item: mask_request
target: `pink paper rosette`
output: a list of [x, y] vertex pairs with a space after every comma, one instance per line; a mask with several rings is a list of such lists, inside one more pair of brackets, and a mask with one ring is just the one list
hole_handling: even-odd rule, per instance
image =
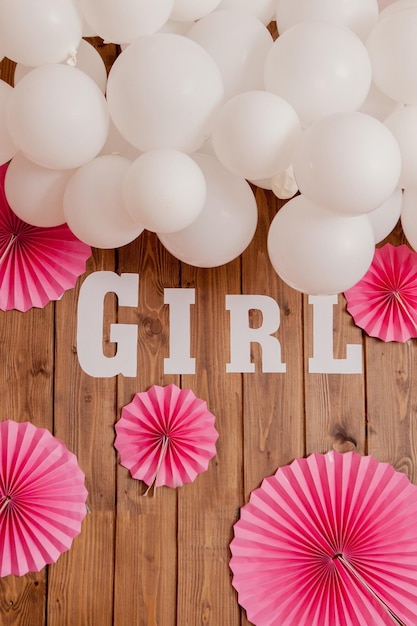
[[116, 436], [114, 444], [120, 455], [120, 463], [129, 470], [133, 478], [142, 480], [150, 487], [167, 486], [175, 488], [184, 484], [194, 481], [198, 474], [207, 470], [210, 460], [215, 456], [218, 433], [215, 427], [215, 417], [208, 409], [205, 401], [199, 398], [189, 389], [181, 389], [173, 384], [165, 386], [152, 386], [145, 392], [137, 393], [130, 404], [123, 407], [121, 417], [115, 426]]
[[350, 452], [343, 454], [332, 451], [326, 454], [313, 454], [305, 459], [297, 459], [287, 466], [279, 468], [275, 475], [264, 479], [260, 487], [253, 491], [247, 504], [242, 507], [240, 519], [234, 524], [234, 537], [230, 545], [232, 555], [230, 565], [239, 602], [246, 610], [250, 622], [257, 626], [333, 626], [396, 625], [411, 626], [416, 623], [417, 607], [417, 487], [410, 482], [405, 474], [372, 457]]
[[81, 524], [87, 512], [86, 505], [87, 491], [85, 485], [85, 475], [79, 467], [75, 455], [67, 449], [64, 443], [55, 437], [46, 429], [38, 428], [27, 422], [18, 423], [11, 420], [6, 420], [0, 424], [0, 576], [6, 576], [10, 574], [21, 576], [29, 572], [40, 571], [44, 566], [55, 562], [62, 553], [70, 549], [73, 540], [81, 531]]
[[370, 336], [386, 341], [404, 342], [411, 338], [417, 337], [417, 253], [405, 245], [394, 246], [390, 244], [386, 244], [379, 248], [376, 248], [373, 261], [367, 272], [359, 282], [344, 293], [347, 303], [347, 310], [351, 314], [356, 325], [362, 329]]
[[70, 230], [66, 224], [48, 228], [35, 227], [23, 221], [14, 214], [7, 201], [4, 189], [4, 181], [7, 168], [6, 164], [0, 167], [0, 309], [5, 311], [15, 309], [24, 312], [33, 307], [42, 308], [51, 301], [57, 300], [68, 290], [74, 287], [79, 276], [86, 271], [86, 263], [92, 252], [91, 247], [78, 239]]

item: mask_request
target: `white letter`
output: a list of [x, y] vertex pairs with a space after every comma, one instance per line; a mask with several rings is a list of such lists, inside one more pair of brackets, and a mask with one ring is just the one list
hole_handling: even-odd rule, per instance
[[338, 295], [331, 295], [329, 296], [309, 296], [308, 303], [313, 305], [313, 358], [309, 358], [309, 373], [328, 373], [349, 374], [362, 373], [362, 345], [358, 344], [347, 344], [346, 349], [346, 359], [335, 359], [333, 353], [333, 305], [336, 305], [338, 301]]
[[190, 358], [190, 305], [195, 303], [195, 289], [166, 288], [164, 291], [164, 303], [170, 305], [169, 313], [170, 329], [169, 358], [164, 358], [164, 374], [195, 374], [195, 358]]
[[99, 271], [91, 274], [85, 279], [80, 290], [78, 304], [77, 349], [80, 366], [89, 375], [95, 377], [110, 377], [121, 374], [127, 377], [135, 377], [137, 372], [137, 344], [138, 330], [137, 326], [129, 324], [110, 324], [110, 341], [117, 343], [117, 354], [112, 357], [106, 357], [103, 353], [102, 345], [103, 337], [103, 318], [104, 300], [106, 293], [113, 292], [117, 295], [119, 306], [138, 307], [138, 288], [139, 278], [137, 274], [126, 274], [119, 275], [109, 271]]
[[[272, 297], [261, 295], [226, 295], [226, 309], [230, 311], [230, 340], [231, 362], [226, 365], [226, 372], [255, 372], [255, 365], [251, 361], [250, 346], [252, 342], [259, 343], [262, 347], [262, 372], [286, 372], [286, 366], [281, 360], [281, 347], [277, 338], [271, 336], [280, 326], [280, 310], [276, 301]], [[258, 328], [250, 328], [249, 323], [249, 310], [260, 310], [263, 318], [262, 325]]]

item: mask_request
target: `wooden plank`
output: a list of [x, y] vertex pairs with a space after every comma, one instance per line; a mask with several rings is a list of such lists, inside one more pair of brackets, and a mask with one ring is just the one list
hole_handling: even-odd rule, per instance
[[[256, 195], [259, 214], [259, 221], [257, 231], [253, 241], [242, 257], [242, 290], [244, 294], [256, 293], [266, 295], [272, 298], [278, 303], [280, 310], [280, 325], [274, 335], [280, 343], [281, 351], [281, 359], [287, 370], [281, 373], [265, 373], [261, 372], [262, 362], [262, 352], [258, 343], [252, 346], [253, 361], [255, 365], [255, 373], [244, 374], [244, 467], [245, 499], [247, 500], [251, 491], [258, 486], [263, 478], [274, 473], [280, 465], [285, 465], [304, 453], [303, 353], [302, 330], [303, 296], [285, 284], [274, 271], [267, 252], [267, 238], [269, 226], [281, 203], [276, 198], [272, 193], [257, 188]], [[253, 311], [253, 325], [256, 327], [262, 324], [262, 315]]]
[[[295, 458], [303, 455], [304, 451], [303, 353], [302, 330], [303, 317], [302, 312], [303, 300], [302, 295], [289, 287], [279, 278], [270, 263], [266, 245], [269, 226], [281, 203], [275, 197], [272, 193], [257, 189], [256, 196], [259, 214], [259, 222], [254, 240], [242, 257], [242, 290], [244, 294], [254, 293], [266, 295], [276, 300], [280, 308], [280, 325], [274, 336], [279, 340], [281, 348], [281, 359], [286, 367], [285, 373], [265, 373], [261, 372], [262, 360], [262, 349], [255, 343], [252, 348], [252, 356], [256, 373], [243, 374], [244, 402], [243, 406], [244, 416], [244, 501], [248, 501], [251, 491], [259, 486], [264, 477], [274, 474], [278, 467], [289, 463]], [[262, 324], [262, 316], [254, 312], [253, 319], [254, 328]], [[247, 620], [246, 613], [242, 610], [242, 626], [251, 623]]]
[[[367, 439], [367, 452], [382, 461], [391, 463], [397, 470], [405, 472], [413, 483], [417, 483], [417, 465], [415, 411], [417, 404], [415, 385], [417, 374], [417, 347], [414, 339], [404, 343], [394, 342], [386, 343], [376, 338], [369, 337], [365, 332], [366, 357]], [[387, 243], [394, 245], [408, 244], [399, 223], [387, 238], [378, 245], [379, 247]]]
[[[142, 481], [132, 479], [128, 471], [119, 465], [117, 475], [117, 515], [115, 569], [115, 598], [114, 621], [115, 626], [130, 624], [137, 626], [176, 626], [175, 608], [176, 602], [177, 556], [176, 534], [177, 530], [177, 491], [164, 487], [157, 488], [153, 497], [143, 495], [146, 487]], [[166, 253], [154, 234], [145, 231], [134, 243], [119, 250], [119, 273], [132, 272], [139, 273], [139, 308], [119, 308], [119, 322], [139, 325], [138, 346], [138, 372], [136, 378], [118, 377], [118, 417], [123, 406], [131, 402], [135, 393], [145, 391], [152, 385], [179, 384], [179, 376], [163, 374], [163, 358], [168, 357], [169, 325], [169, 313], [163, 297], [164, 287], [179, 287], [179, 263]]]
[[[115, 455], [113, 446], [114, 434], [116, 379], [92, 378], [82, 371], [77, 358], [76, 337], [77, 303], [79, 288], [86, 275], [93, 271], [114, 269], [114, 251], [94, 250], [94, 254], [88, 263], [86, 274], [79, 280], [76, 288], [66, 293], [56, 307], [56, 368], [54, 393], [55, 411], [55, 434], [65, 442], [69, 449], [77, 455], [79, 465], [86, 475], [86, 485], [89, 493], [87, 502], [90, 512], [83, 524], [81, 534], [76, 538], [70, 551], [61, 556], [57, 563], [50, 567], [48, 586], [48, 626], [61, 626], [65, 624], [73, 626], [104, 626], [112, 624], [113, 598], [114, 505], [115, 491]], [[104, 327], [108, 330], [109, 324], [115, 320], [115, 307], [109, 303], [104, 312]], [[108, 343], [108, 335], [103, 340]]]
[[[313, 308], [305, 295], [304, 335], [305, 343], [305, 386], [306, 418], [306, 454], [317, 452], [322, 453], [332, 449], [342, 452], [353, 450], [363, 453], [365, 449], [366, 426], [365, 421], [365, 373], [340, 374], [334, 373], [308, 373], [308, 359], [314, 355], [313, 336]], [[339, 294], [337, 303], [333, 308], [334, 313], [333, 322], [333, 354], [335, 359], [346, 358], [346, 344], [362, 344], [363, 340], [361, 330], [355, 326], [346, 309], [346, 302], [343, 295]]]
[[207, 401], [208, 408], [216, 417], [216, 427], [219, 433], [216, 457], [211, 461], [208, 471], [198, 476], [194, 483], [182, 487], [178, 494], [178, 591], [177, 624], [183, 626], [217, 626], [221, 624], [236, 626], [240, 623], [240, 612], [230, 581], [229, 558], [229, 544], [232, 537], [232, 527], [237, 517], [243, 494], [242, 457], [242, 374], [226, 373], [226, 364], [229, 359], [229, 334], [228, 314], [225, 309], [225, 295], [240, 293], [240, 261], [236, 260], [222, 267], [207, 270], [194, 268], [184, 265], [182, 269], [182, 285], [196, 287], [196, 308], [191, 333], [192, 355], [196, 357], [196, 375], [182, 375], [182, 388], [191, 388], [197, 396]]
[[[0, 312], [0, 348], [2, 356], [2, 365], [0, 369], [0, 391], [4, 400], [1, 420], [30, 421], [37, 427], [46, 428], [52, 432], [53, 428], [53, 408], [52, 404], [54, 359], [53, 345], [54, 331], [54, 303], [50, 303], [43, 309], [32, 309], [24, 313], [16, 311]], [[45, 624], [46, 567], [41, 572], [29, 574], [21, 577], [11, 576], [0, 579], [0, 623], [5, 626], [41, 626]]]

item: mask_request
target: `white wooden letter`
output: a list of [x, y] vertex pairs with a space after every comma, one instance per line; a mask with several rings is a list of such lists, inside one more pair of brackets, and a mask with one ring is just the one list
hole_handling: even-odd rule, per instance
[[308, 369], [310, 373], [326, 373], [351, 374], [362, 373], [362, 345], [358, 344], [347, 344], [346, 349], [346, 358], [342, 359], [335, 359], [333, 352], [333, 306], [337, 304], [338, 300], [338, 295], [330, 295], [328, 296], [309, 296], [308, 303], [313, 305], [313, 357], [309, 359]]
[[169, 338], [169, 357], [164, 359], [164, 374], [195, 374], [195, 358], [190, 358], [190, 305], [195, 303], [195, 289], [167, 288], [164, 291], [164, 303], [169, 305], [169, 317], [170, 323]]
[[[271, 335], [280, 327], [280, 310], [278, 304], [273, 298], [263, 295], [226, 295], [226, 309], [230, 311], [230, 343], [231, 361], [226, 366], [226, 372], [255, 372], [255, 364], [251, 362], [250, 348], [252, 343], [259, 343], [262, 348], [262, 372], [286, 372], [286, 365], [281, 360], [281, 345], [277, 338]], [[262, 325], [258, 328], [250, 328], [249, 323], [249, 310], [260, 310], [262, 314]]]
[[108, 271], [100, 271], [90, 274], [84, 281], [79, 292], [77, 323], [77, 348], [79, 363], [82, 369], [92, 377], [110, 377], [121, 374], [127, 377], [135, 377], [137, 372], [137, 347], [138, 329], [136, 325], [128, 324], [110, 324], [110, 341], [117, 343], [117, 351], [114, 357], [108, 357], [103, 354], [102, 344], [103, 338], [103, 321], [104, 299], [107, 293], [112, 292], [117, 295], [119, 306], [138, 307], [138, 292], [139, 276], [135, 274], [118, 274]]

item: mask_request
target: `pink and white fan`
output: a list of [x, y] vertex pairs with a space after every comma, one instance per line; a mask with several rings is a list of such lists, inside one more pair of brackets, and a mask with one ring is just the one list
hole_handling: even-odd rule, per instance
[[121, 417], [115, 426], [116, 436], [114, 444], [120, 455], [120, 464], [129, 469], [133, 478], [143, 480], [148, 486], [147, 494], [152, 488], [164, 485], [174, 488], [194, 481], [198, 474], [207, 470], [210, 460], [215, 456], [218, 433], [214, 425], [215, 417], [208, 409], [205, 401], [196, 397], [190, 389], [181, 389], [173, 384], [164, 387], [155, 385], [145, 392], [137, 393], [130, 404], [123, 406]]
[[341, 626], [390, 625], [415, 626], [417, 618], [417, 489], [404, 474], [370, 456], [362, 456], [354, 452], [340, 453], [333, 451], [326, 454], [313, 454], [278, 469], [275, 475], [264, 479], [260, 487], [253, 491], [247, 504], [242, 507], [240, 518], [234, 525], [234, 537], [230, 545], [231, 555], [230, 566], [233, 573], [233, 585], [237, 591], [239, 604], [246, 610], [249, 621], [257, 626]]
[[87, 512], [86, 505], [87, 491], [85, 485], [85, 475], [79, 467], [75, 455], [69, 451], [63, 442], [52, 435], [48, 430], [36, 427], [28, 422], [17, 423], [11, 420], [0, 422], [0, 576], [14, 575], [21, 576], [29, 572], [40, 571], [45, 565], [54, 563], [62, 553], [70, 549], [74, 538], [81, 532], [81, 524]]
[[44, 228], [32, 226], [23, 221], [14, 214], [7, 201], [4, 189], [4, 181], [8, 163], [0, 166], [0, 309], [5, 311], [15, 309], [24, 312], [33, 307], [44, 308], [51, 300], [57, 300], [69, 289], [74, 287], [79, 276], [85, 272], [87, 259], [92, 255], [91, 247], [78, 239], [65, 224], [59, 226]]

